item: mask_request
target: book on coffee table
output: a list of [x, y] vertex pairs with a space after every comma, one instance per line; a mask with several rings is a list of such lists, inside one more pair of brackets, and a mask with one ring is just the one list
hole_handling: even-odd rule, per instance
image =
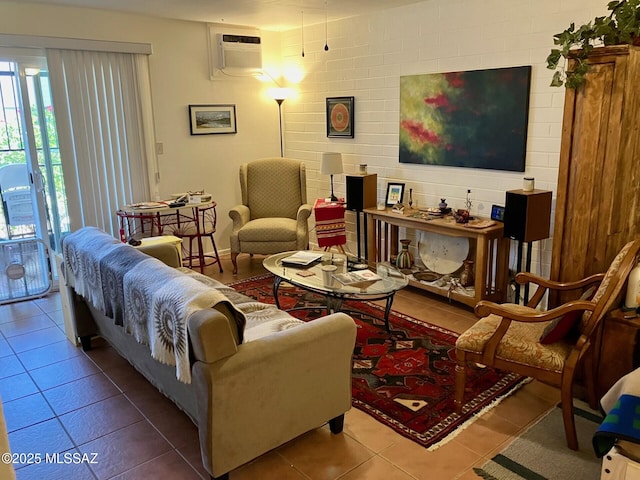
[[317, 261], [321, 259], [323, 255], [322, 253], [303, 251], [299, 251], [281, 260], [283, 265], [296, 266], [308, 266]]

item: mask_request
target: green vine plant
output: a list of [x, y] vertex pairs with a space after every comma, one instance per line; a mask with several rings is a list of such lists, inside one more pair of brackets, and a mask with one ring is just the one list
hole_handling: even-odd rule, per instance
[[[599, 17], [577, 28], [573, 22], [565, 31], [554, 35], [554, 44], [559, 48], [553, 48], [547, 58], [547, 68], [555, 71], [550, 85], [558, 87], [564, 85], [568, 88], [578, 89], [584, 82], [589, 66], [586, 59], [594, 47], [627, 44], [638, 44], [640, 39], [640, 0], [621, 0], [608, 2], [607, 8], [611, 13], [607, 16]], [[573, 66], [570, 70], [567, 68], [568, 60], [575, 60]], [[564, 59], [561, 65], [560, 59]]]

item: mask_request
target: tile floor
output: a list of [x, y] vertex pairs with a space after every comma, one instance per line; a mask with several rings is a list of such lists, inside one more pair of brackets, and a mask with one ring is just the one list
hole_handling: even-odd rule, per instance
[[[68, 465], [63, 455], [57, 463], [17, 465], [18, 480], [37, 479], [83, 480], [88, 479], [208, 479], [207, 474], [201, 466], [197, 430], [187, 417], [154, 389], [104, 342], [94, 341], [94, 349], [86, 353], [70, 344], [64, 334], [59, 295], [53, 294], [45, 298], [0, 307], [0, 389], [12, 451], [16, 453], [45, 452], [69, 452], [88, 462]], [[558, 390], [533, 381], [490, 411], [448, 443], [435, 451], [429, 451], [397, 434], [357, 409], [347, 412], [343, 435], [332, 435], [327, 426], [308, 433], [232, 472], [230, 480], [332, 480], [477, 479], [471, 468], [483, 463], [559, 400]], [[396, 296], [394, 309], [421, 318], [429, 311], [428, 320], [460, 333], [475, 320], [471, 311], [407, 287]], [[215, 266], [204, 272], [226, 283], [263, 272], [260, 256], [239, 258], [240, 274], [234, 278], [228, 258], [223, 259], [224, 273], [220, 274]]]

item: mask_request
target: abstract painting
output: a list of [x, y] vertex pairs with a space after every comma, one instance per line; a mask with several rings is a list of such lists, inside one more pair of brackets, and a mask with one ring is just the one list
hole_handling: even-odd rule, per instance
[[523, 172], [525, 168], [525, 163], [531, 66], [516, 67], [471, 71], [404, 76], [400, 78], [400, 145], [399, 162], [404, 163], [480, 168]]

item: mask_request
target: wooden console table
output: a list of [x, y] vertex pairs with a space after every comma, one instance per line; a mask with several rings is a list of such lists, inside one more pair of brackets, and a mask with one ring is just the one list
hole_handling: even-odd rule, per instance
[[[374, 208], [366, 208], [363, 212], [367, 215], [369, 240], [367, 260], [370, 266], [374, 268], [377, 262], [388, 261], [398, 253], [399, 238], [398, 233], [400, 227], [412, 230], [430, 232], [452, 237], [464, 237], [470, 239], [470, 248], [469, 259], [474, 261], [475, 295], [473, 296], [449, 288], [421, 282], [411, 279], [409, 284], [417, 288], [448, 297], [469, 306], [474, 306], [480, 300], [484, 299], [500, 302], [504, 301], [508, 284], [508, 264], [510, 241], [503, 234], [503, 224], [499, 222], [486, 228], [474, 228], [455, 223], [454, 218], [448, 217], [425, 220], [393, 213], [391, 207], [381, 211]], [[453, 273], [454, 278], [460, 273]]]

